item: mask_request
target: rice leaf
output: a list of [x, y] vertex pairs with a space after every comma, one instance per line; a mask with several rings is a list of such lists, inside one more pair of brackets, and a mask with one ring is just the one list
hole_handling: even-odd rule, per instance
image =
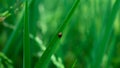
[[56, 33], [51, 41], [48, 45], [48, 46], [43, 54], [40, 59], [37, 63], [35, 67], [36, 68], [46, 68], [49, 62], [52, 55], [53, 54], [54, 54], [56, 50], [59, 46], [54, 44], [56, 43], [61, 40], [60, 39], [58, 36], [59, 32], [61, 32], [62, 33], [65, 28], [68, 24], [70, 22], [68, 22], [72, 16], [80, 0], [76, 0], [70, 11], [63, 22], [63, 23]]
[[23, 38], [23, 68], [30, 68], [31, 63], [30, 58], [30, 45], [29, 32], [29, 20], [28, 22], [29, 18], [29, 16], [28, 9], [29, 11], [28, 6], [28, 0], [26, 0], [25, 3], [25, 15], [24, 26], [23, 24], [24, 28], [23, 31], [24, 29], [23, 35], [24, 33]]

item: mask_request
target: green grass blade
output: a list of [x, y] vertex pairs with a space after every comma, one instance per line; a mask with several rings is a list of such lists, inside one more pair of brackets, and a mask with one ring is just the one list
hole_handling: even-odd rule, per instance
[[16, 21], [16, 23], [17, 23], [15, 28], [7, 42], [4, 49], [2, 50], [4, 54], [5, 53], [8, 57], [10, 53], [11, 56], [11, 52], [12, 54], [14, 49], [15, 51], [14, 47], [15, 48], [13, 44], [17, 38], [18, 34], [19, 36], [19, 31], [21, 30], [22, 26], [22, 21], [21, 21], [23, 16], [24, 10], [22, 10], [20, 14], [19, 15], [19, 16]]
[[75, 68], [76, 62], [77, 64], [77, 59], [76, 59], [73, 64], [71, 68]]
[[30, 58], [30, 46], [29, 33], [29, 23], [28, 19], [29, 21], [28, 17], [29, 19], [28, 10], [29, 10], [28, 7], [28, 0], [26, 0], [25, 3], [25, 15], [24, 26], [24, 30], [23, 28], [24, 32], [23, 35], [24, 33], [23, 38], [23, 68], [30, 68], [31, 63]]
[[53, 54], [54, 54], [56, 50], [59, 46], [54, 44], [60, 40], [60, 37], [59, 39], [58, 35], [59, 32], [63, 32], [63, 31], [68, 24], [68, 22], [72, 16], [80, 0], [76, 0], [70, 11], [63, 22], [63, 23], [56, 33], [51, 41], [48, 45], [47, 49], [45, 51], [36, 65], [35, 68], [43, 68], [47, 67], [48, 64], [52, 55]]
[[110, 66], [111, 60], [112, 62], [113, 52], [115, 48], [116, 38], [115, 34], [112, 38], [112, 41], [108, 51], [107, 57], [108, 55], [107, 61], [105, 67], [105, 68], [109, 68]]
[[95, 55], [96, 55], [94, 64], [93, 65], [94, 68], [100, 68], [101, 63], [104, 55], [105, 49], [106, 51], [107, 44], [109, 40], [109, 38], [111, 34], [111, 32], [113, 28], [113, 24], [117, 13], [120, 7], [120, 0], [116, 0], [116, 1], [112, 9], [111, 15], [109, 16], [108, 20], [109, 20], [107, 24], [106, 25], [103, 36], [101, 38], [103, 39], [100, 40], [100, 44], [97, 45], [99, 45], [98, 50], [97, 48], [94, 54]]

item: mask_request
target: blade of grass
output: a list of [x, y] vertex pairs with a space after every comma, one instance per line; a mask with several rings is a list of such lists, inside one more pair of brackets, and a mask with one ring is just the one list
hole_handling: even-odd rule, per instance
[[73, 64], [71, 68], [75, 68], [75, 64], [77, 63], [77, 59], [76, 59]]
[[[46, 48], [41, 39], [40, 40], [38, 36], [34, 37], [31, 33], [30, 35], [30, 39], [31, 37], [32, 41], [35, 41], [40, 47], [42, 51], [39, 52], [42, 53], [44, 52]], [[64, 66], [62, 62], [62, 59], [59, 57], [57, 61], [57, 57], [53, 54], [51, 58], [52, 63], [58, 68], [64, 68]]]
[[60, 40], [60, 37], [59, 39], [58, 35], [59, 32], [63, 32], [63, 31], [68, 24], [68, 22], [72, 16], [80, 0], [76, 0], [70, 11], [63, 22], [63, 23], [58, 30], [51, 41], [48, 45], [47, 49], [45, 51], [36, 65], [35, 68], [46, 68], [49, 62], [52, 55], [53, 54], [54, 54], [56, 50], [59, 46], [54, 44]]
[[23, 31], [24, 29], [23, 36], [23, 68], [30, 68], [31, 63], [30, 58], [30, 45], [29, 32], [29, 23], [28, 19], [29, 21], [28, 17], [29, 19], [28, 10], [29, 10], [28, 7], [28, 0], [26, 0], [25, 3], [25, 15], [24, 26], [23, 24], [24, 28]]
[[16, 23], [17, 23], [15, 28], [7, 42], [6, 45], [2, 51], [4, 51], [2, 52], [8, 56], [10, 53], [10, 56], [13, 51], [14, 49], [15, 51], [14, 46], [13, 44], [17, 38], [18, 35], [20, 30], [21, 30], [22, 26], [22, 21], [21, 21], [23, 16], [24, 10], [22, 10], [21, 13], [20, 12], [18, 19], [17, 17]]
[[108, 57], [107, 62], [105, 66], [105, 68], [109, 68], [110, 64], [111, 60], [112, 62], [113, 52], [115, 48], [116, 38], [115, 34], [112, 38], [112, 41], [108, 51], [108, 56], [107, 54]]
[[95, 53], [93, 54], [97, 57], [94, 58], [96, 59], [93, 65], [94, 68], [100, 68], [101, 63], [104, 55], [104, 53], [106, 49], [107, 45], [111, 32], [113, 28], [113, 24], [117, 13], [120, 7], [120, 0], [116, 0], [116, 1], [112, 9], [111, 15], [110, 15], [108, 19], [109, 19], [108, 23], [107, 23], [105, 28], [104, 33], [100, 41], [100, 44], [97, 44], [100, 46], [98, 48], [100, 49], [96, 49]]

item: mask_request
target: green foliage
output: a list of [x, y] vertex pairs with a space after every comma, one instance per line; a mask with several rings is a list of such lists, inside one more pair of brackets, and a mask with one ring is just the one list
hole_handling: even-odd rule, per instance
[[25, 17], [24, 26], [23, 31], [24, 29], [23, 36], [23, 68], [31, 68], [30, 64], [31, 66], [30, 55], [30, 45], [29, 32], [29, 14], [28, 16], [29, 12], [28, 13], [29, 9], [28, 6], [29, 8], [28, 4], [28, 0], [26, 0], [25, 3]]
[[13, 62], [9, 59], [2, 53], [0, 51], [0, 68], [13, 68], [12, 64]]
[[48, 67], [49, 68], [102, 68], [120, 68], [120, 0], [14, 0], [10, 2], [11, 1], [5, 0], [0, 0], [0, 68], [44, 68]]
[[[54, 38], [52, 39], [52, 41], [48, 44], [48, 46], [43, 54], [37, 64], [37, 63], [35, 68], [40, 68], [41, 67], [41, 68], [46, 68], [49, 61], [53, 53], [54, 54], [59, 45], [56, 44], [60, 40], [60, 37], [58, 37], [59, 32], [62, 32], [62, 34], [64, 29], [67, 26], [69, 19], [70, 19], [73, 13], [75, 11], [75, 8], [76, 8], [79, 2], [79, 0], [76, 0], [76, 1], [70, 11], [66, 17], [60, 28], [58, 28], [58, 30], [54, 36]], [[56, 45], [55, 44], [56, 44]]]
[[[109, 45], [107, 44], [110, 38], [111, 32], [113, 28], [113, 24], [117, 13], [120, 7], [120, 0], [117, 0], [114, 5], [111, 13], [108, 19], [108, 22], [103, 30], [103, 36], [102, 34], [101, 39], [99, 43], [100, 44], [96, 44], [98, 45], [98, 50], [96, 47], [96, 51], [94, 51], [96, 55], [95, 59], [97, 59], [95, 62], [95, 64], [93, 64], [93, 67], [98, 68], [100, 67], [102, 61], [102, 57], [103, 57], [107, 46]], [[114, 41], [114, 40], [113, 39], [113, 41]]]

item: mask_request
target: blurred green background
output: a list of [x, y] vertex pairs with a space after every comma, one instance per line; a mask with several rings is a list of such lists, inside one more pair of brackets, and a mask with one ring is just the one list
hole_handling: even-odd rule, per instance
[[[94, 67], [94, 61], [99, 63], [99, 58], [96, 57], [96, 55], [99, 56], [99, 49], [100, 51], [104, 50], [104, 56], [103, 54], [102, 59], [100, 64], [100, 68], [120, 68], [120, 6], [116, 14], [115, 18], [110, 18], [112, 13], [110, 12], [114, 11], [113, 6], [117, 0], [80, 0], [80, 2], [76, 9], [65, 30], [62, 34], [61, 41], [57, 45], [61, 46], [59, 48], [54, 55], [49, 64], [49, 68], [71, 68], [74, 64], [74, 68], [92, 68], [92, 63]], [[29, 26], [30, 34], [29, 32], [31, 51], [31, 56], [32, 68], [34, 68], [34, 66], [38, 60], [45, 49], [45, 48], [58, 29], [61, 24], [70, 10], [75, 0], [29, 0]], [[22, 68], [23, 62], [23, 31], [24, 9], [23, 11], [24, 4], [24, 0], [0, 0], [0, 68]], [[108, 34], [108, 38], [104, 40], [104, 34]], [[104, 46], [100, 48], [102, 42], [106, 42]], [[113, 24], [109, 25], [108, 24], [114, 19]], [[111, 32], [107, 33], [107, 31], [103, 31], [108, 28], [110, 28], [107, 30]], [[8, 45], [9, 47], [8, 51], [6, 51]]]

